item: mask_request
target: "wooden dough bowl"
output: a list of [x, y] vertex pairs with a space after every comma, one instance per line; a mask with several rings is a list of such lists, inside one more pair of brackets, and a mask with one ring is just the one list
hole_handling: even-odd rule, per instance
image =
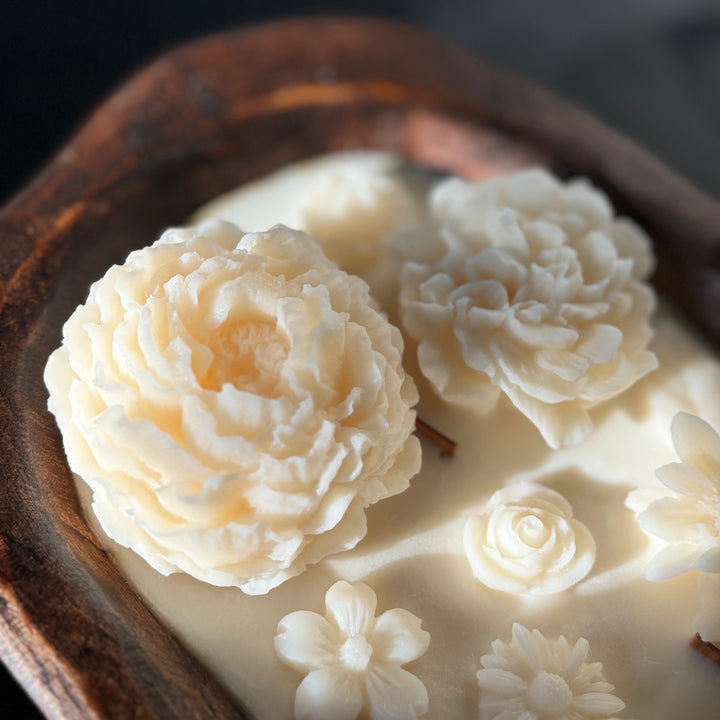
[[108, 99], [38, 177], [0, 212], [0, 459], [0, 655], [48, 718], [250, 718], [143, 605], [102, 549], [83, 520], [55, 421], [47, 411], [42, 375], [47, 356], [60, 343], [62, 323], [86, 296], [89, 284], [132, 249], [151, 243], [165, 226], [182, 224], [194, 209], [216, 195], [292, 161], [340, 149], [364, 147], [395, 151], [412, 163], [477, 178], [528, 163], [544, 163], [563, 176], [586, 175], [607, 192], [619, 211], [636, 219], [652, 235], [660, 261], [654, 282], [716, 343], [720, 340], [720, 207], [634, 145], [575, 108], [527, 82], [495, 68], [417, 30], [382, 20], [318, 18], [286, 21], [220, 34], [169, 52], [138, 73]]

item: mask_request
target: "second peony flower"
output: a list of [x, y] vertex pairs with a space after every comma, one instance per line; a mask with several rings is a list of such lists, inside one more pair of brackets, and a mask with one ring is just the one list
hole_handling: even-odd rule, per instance
[[353, 547], [366, 534], [365, 507], [404, 490], [420, 466], [420, 447], [414, 435], [416, 388], [401, 366], [402, 339], [379, 311], [363, 281], [336, 268], [308, 235], [278, 225], [267, 232], [245, 234], [229, 223], [211, 222], [200, 227], [167, 231], [155, 245], [131, 253], [124, 265], [112, 267], [90, 290], [90, 295], [65, 324], [63, 345], [50, 356], [45, 373], [50, 405], [61, 430], [70, 466], [93, 490], [93, 510], [108, 536], [133, 550], [164, 575], [180, 570], [218, 586], [237, 586], [249, 594], [263, 594], [329, 554]]
[[628, 219], [616, 218], [606, 197], [583, 180], [564, 184], [544, 170], [536, 169], [477, 185], [453, 178], [438, 185], [429, 199], [436, 230], [433, 255], [424, 247], [421, 262], [413, 260], [412, 244], [405, 238], [399, 251], [406, 257], [401, 278], [401, 303], [405, 329], [418, 343], [418, 359], [422, 371], [443, 398], [487, 413], [503, 393], [535, 425], [551, 448], [578, 444], [593, 428], [587, 409], [620, 393], [658, 365], [655, 356], [647, 347], [652, 335], [649, 320], [655, 298], [646, 280], [654, 265], [648, 237]]

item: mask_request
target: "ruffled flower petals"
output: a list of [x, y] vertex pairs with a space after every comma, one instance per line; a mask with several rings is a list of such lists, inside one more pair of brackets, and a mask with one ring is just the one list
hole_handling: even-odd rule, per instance
[[[658, 364], [653, 353], [646, 349], [652, 334], [649, 317], [654, 305], [653, 292], [643, 281], [653, 264], [649, 242], [638, 227], [613, 217], [608, 200], [586, 183], [562, 183], [543, 170], [531, 170], [476, 185], [455, 179], [437, 185], [430, 198], [433, 222], [446, 253], [424, 263], [409, 251], [402, 271], [400, 301], [405, 329], [418, 344], [419, 367], [444, 400], [465, 405], [481, 413], [488, 412], [492, 404], [477, 400], [488, 396], [486, 385], [493, 385], [536, 425], [551, 448], [579, 443], [593, 428], [588, 410], [629, 387]], [[450, 378], [463, 374], [465, 392], [451, 392]]]
[[417, 390], [403, 369], [401, 333], [380, 313], [366, 283], [339, 270], [308, 235], [279, 225], [259, 233], [245, 233], [229, 223], [214, 221], [196, 228], [170, 229], [153, 245], [131, 253], [123, 266], [114, 266], [91, 289], [87, 300], [65, 324], [63, 346], [50, 357], [45, 372], [50, 408], [61, 430], [70, 467], [91, 486], [99, 520], [108, 536], [135, 551], [161, 573], [185, 572], [210, 584], [239, 587], [248, 594], [263, 594], [329, 554], [351, 548], [366, 534], [365, 507], [407, 488], [420, 463], [420, 445], [413, 433]]
[[513, 403], [536, 427], [549, 447], [555, 449], [578, 444], [592, 431], [593, 423], [588, 411], [582, 406], [569, 401], [565, 402], [548, 403], [522, 390], [520, 386], [514, 385], [505, 392], [507, 396]]

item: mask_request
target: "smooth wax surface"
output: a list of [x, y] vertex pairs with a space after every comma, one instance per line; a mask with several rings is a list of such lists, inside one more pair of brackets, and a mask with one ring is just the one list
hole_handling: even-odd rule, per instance
[[[546, 636], [564, 635], [571, 642], [583, 636], [589, 640], [593, 661], [603, 662], [605, 676], [628, 708], [621, 716], [633, 718], [713, 720], [720, 715], [717, 669], [687, 646], [698, 607], [698, 577], [691, 573], [660, 584], [647, 582], [643, 572], [659, 545], [643, 532], [623, 502], [628, 492], [639, 487], [655, 488], [654, 468], [674, 459], [668, 420], [679, 409], [709, 417], [720, 410], [720, 364], [670, 317], [660, 319], [654, 347], [661, 368], [594, 416], [597, 431], [576, 448], [550, 452], [530, 423], [505, 407], [491, 420], [477, 421], [466, 411], [449, 408], [433, 398], [420, 404], [419, 412], [460, 443], [454, 460], [441, 459], [434, 448], [424, 444], [424, 468], [405, 493], [368, 509], [368, 535], [354, 550], [329, 558], [262, 597], [250, 597], [235, 589], [213, 588], [182, 574], [163, 578], [130, 551], [111, 545], [113, 556], [147, 602], [232, 692], [262, 720], [291, 718], [295, 692], [301, 678], [277, 659], [272, 643], [279, 620], [294, 610], [322, 611], [325, 591], [338, 579], [367, 582], [378, 595], [378, 612], [401, 606], [419, 617], [432, 639], [427, 653], [408, 668], [426, 684], [429, 697], [428, 718], [475, 718], [478, 692], [475, 677], [481, 655], [488, 652], [493, 639], [509, 637], [513, 621], [541, 630]], [[560, 492], [572, 505], [575, 517], [589, 528], [597, 544], [597, 558], [591, 573], [575, 587], [557, 595], [529, 598], [487, 589], [474, 579], [463, 548], [463, 529], [467, 515], [507, 482], [529, 479]], [[703, 377], [703, 393], [695, 384]]]

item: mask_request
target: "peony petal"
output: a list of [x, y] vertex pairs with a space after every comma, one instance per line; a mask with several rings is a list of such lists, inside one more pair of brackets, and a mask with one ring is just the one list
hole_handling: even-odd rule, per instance
[[548, 404], [524, 392], [514, 385], [503, 385], [503, 389], [516, 408], [526, 416], [538, 429], [549, 446], [554, 449], [578, 444], [592, 431], [593, 423], [587, 411], [581, 406], [570, 401]]
[[562, 379], [569, 382], [575, 382], [590, 368], [590, 362], [576, 353], [572, 351], [549, 349], [543, 349], [536, 355], [536, 361], [539, 367], [553, 373]]
[[419, 658], [427, 649], [430, 642], [430, 634], [421, 629], [421, 619], [404, 609], [396, 608], [383, 613], [376, 621], [374, 630], [370, 635], [369, 640], [374, 650], [374, 656], [378, 662], [389, 662], [401, 665]]
[[370, 717], [374, 720], [414, 720], [428, 710], [428, 696], [424, 685], [417, 677], [396, 665], [390, 664], [372, 665], [366, 681]]
[[328, 618], [333, 620], [339, 629], [348, 637], [367, 634], [372, 628], [377, 602], [376, 595], [370, 587], [363, 583], [350, 584], [344, 581], [337, 581], [327, 592], [325, 600]]
[[338, 648], [342, 641], [336, 628], [323, 617], [316, 613], [308, 611], [297, 611], [291, 613], [283, 618], [278, 625], [277, 632], [274, 642], [276, 651], [282, 660], [298, 670], [302, 671], [315, 670], [331, 663], [335, 660]]
[[594, 324], [584, 331], [574, 350], [579, 356], [586, 359], [593, 365], [601, 365], [610, 362], [623, 341], [623, 332], [616, 327], [602, 324]]
[[567, 350], [575, 346], [578, 339], [578, 333], [575, 329], [547, 323], [541, 324], [522, 322], [514, 312], [509, 312], [506, 326], [509, 336], [521, 344], [530, 348], [549, 348]]
[[295, 702], [295, 720], [355, 720], [363, 706], [363, 694], [358, 680], [362, 677], [347, 672], [338, 667], [329, 667], [313, 671], [307, 675], [300, 684], [296, 693]]

